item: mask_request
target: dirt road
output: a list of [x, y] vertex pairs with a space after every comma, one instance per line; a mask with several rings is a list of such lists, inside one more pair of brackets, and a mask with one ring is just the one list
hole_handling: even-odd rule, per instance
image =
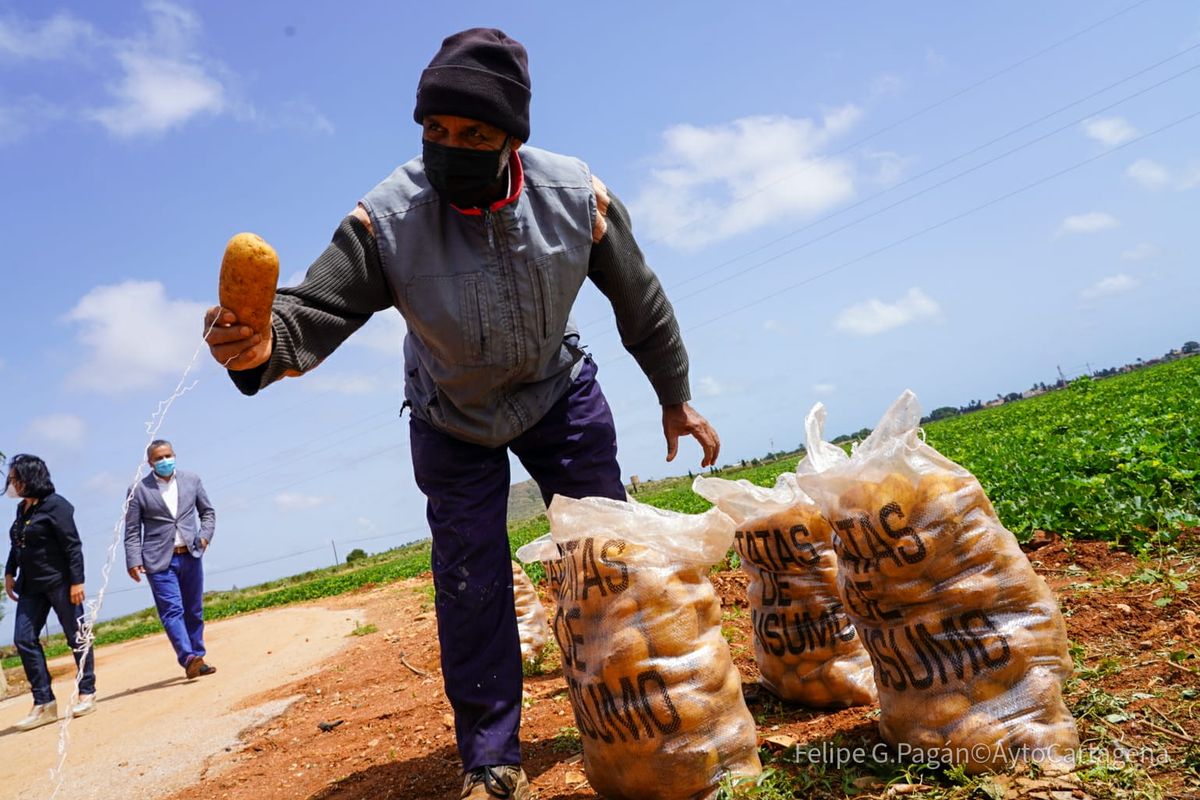
[[[284, 712], [291, 700], [285, 697], [264, 702], [255, 695], [302, 678], [355, 639], [346, 638], [361, 617], [356, 609], [331, 610], [311, 605], [273, 610], [209, 624], [205, 636], [210, 662], [219, 669], [215, 675], [187, 682], [164, 635], [99, 649], [96, 660], [99, 707], [95, 713], [72, 721], [62, 787], [57, 797], [79, 800], [152, 799], [200, 781], [225, 751], [240, 748], [239, 733]], [[0, 702], [0, 794], [20, 800], [48, 799], [56, 788], [49, 771], [58, 761], [59, 724], [21, 733], [13, 725], [29, 711], [28, 693]], [[51, 662], [61, 716], [72, 692], [73, 664], [66, 658]]]

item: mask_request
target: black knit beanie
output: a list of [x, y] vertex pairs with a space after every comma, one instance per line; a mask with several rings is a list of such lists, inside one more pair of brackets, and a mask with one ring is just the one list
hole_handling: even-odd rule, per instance
[[414, 120], [421, 125], [428, 114], [445, 114], [480, 120], [495, 126], [524, 143], [529, 137], [529, 108], [531, 93], [526, 50], [521, 44], [498, 29], [473, 28], [449, 36], [422, 74], [418, 86]]

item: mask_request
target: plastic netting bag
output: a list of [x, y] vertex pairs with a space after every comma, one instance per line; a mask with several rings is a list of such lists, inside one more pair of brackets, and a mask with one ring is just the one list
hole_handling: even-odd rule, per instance
[[723, 559], [732, 541], [733, 523], [717, 509], [694, 516], [603, 498], [573, 499], [556, 496], [548, 509], [552, 534], [520, 548], [518, 559], [544, 561], [558, 608], [551, 626], [561, 651], [563, 670], [582, 743], [585, 772], [594, 790], [610, 800], [688, 800], [710, 796], [726, 774], [753, 775], [760, 772], [755, 725], [743, 699], [741, 680], [721, 631], [721, 603], [707, 575], [710, 566]]
[[[764, 686], [779, 698], [816, 707], [841, 707], [874, 703], [876, 699], [872, 663], [838, 597], [837, 560], [833, 549], [831, 528], [816, 502], [800, 489], [793, 472], [779, 475], [774, 488], [759, 487], [745, 480], [732, 481], [698, 476], [692, 489], [732, 518], [736, 526], [734, 545], [744, 570], [749, 576], [748, 590], [755, 656]], [[819, 441], [825, 410], [819, 405], [809, 414], [810, 440]]]
[[848, 460], [831, 459], [817, 471], [799, 475], [800, 485], [818, 502], [833, 525], [842, 601], [873, 661], [881, 708], [880, 731], [888, 743], [930, 753], [977, 773], [1023, 760], [1055, 769], [1068, 768], [1079, 742], [1074, 722], [1063, 701], [1060, 686], [1072, 669], [1064, 621], [1051, 590], [1032, 568], [1013, 535], [1003, 527], [978, 481], [966, 470], [940, 454], [919, 436], [920, 408], [912, 392], [905, 392]]
[[519, 563], [513, 560], [512, 565], [514, 597], [522, 659], [527, 662], [534, 662], [540, 657], [548, 641], [548, 617], [534, 586]]

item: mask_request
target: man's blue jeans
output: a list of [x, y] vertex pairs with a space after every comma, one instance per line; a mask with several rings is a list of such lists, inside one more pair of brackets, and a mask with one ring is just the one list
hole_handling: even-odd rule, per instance
[[432, 566], [444, 688], [454, 710], [457, 743], [465, 771], [487, 765], [520, 764], [519, 733], [522, 685], [522, 667], [515, 609], [506, 515], [510, 480], [509, 451], [516, 455], [537, 483], [547, 503], [555, 493], [577, 498], [592, 496], [626, 499], [618, 463], [615, 425], [607, 402], [595, 378], [595, 365], [588, 360], [564, 397], [533, 427], [504, 447], [489, 448], [451, 438], [418, 418], [411, 419], [411, 448], [416, 480], [427, 499], [427, 518], [432, 532]]
[[[78, 620], [84, 613], [82, 606], [70, 603], [70, 586], [65, 581], [58, 586], [39, 592], [21, 591], [17, 604], [14, 631], [14, 644], [20, 656], [26, 676], [31, 686], [34, 704], [45, 705], [55, 700], [51, 685], [51, 678], [39, 637], [47, 622], [49, 611], [53, 609], [65, 634], [67, 643], [74, 648], [78, 645]], [[88, 648], [78, 692], [84, 695], [95, 693], [94, 659], [93, 648]], [[76, 651], [74, 655], [78, 669], [82, 655]]]
[[203, 640], [203, 574], [201, 560], [188, 553], [175, 553], [168, 569], [159, 573], [146, 573], [161, 622], [177, 656], [178, 663], [185, 668], [192, 657], [203, 657], [206, 652]]

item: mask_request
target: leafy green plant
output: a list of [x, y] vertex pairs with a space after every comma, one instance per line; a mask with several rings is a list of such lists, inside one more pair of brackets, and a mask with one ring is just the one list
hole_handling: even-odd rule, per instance
[[366, 624], [356, 624], [355, 628], [351, 631], [350, 635], [359, 637], [368, 635], [377, 632], [378, 630], [377, 626], [371, 622]]
[[578, 728], [568, 725], [560, 728], [551, 742], [551, 747], [554, 751], [564, 753], [570, 753], [579, 752], [582, 748], [582, 744]]

